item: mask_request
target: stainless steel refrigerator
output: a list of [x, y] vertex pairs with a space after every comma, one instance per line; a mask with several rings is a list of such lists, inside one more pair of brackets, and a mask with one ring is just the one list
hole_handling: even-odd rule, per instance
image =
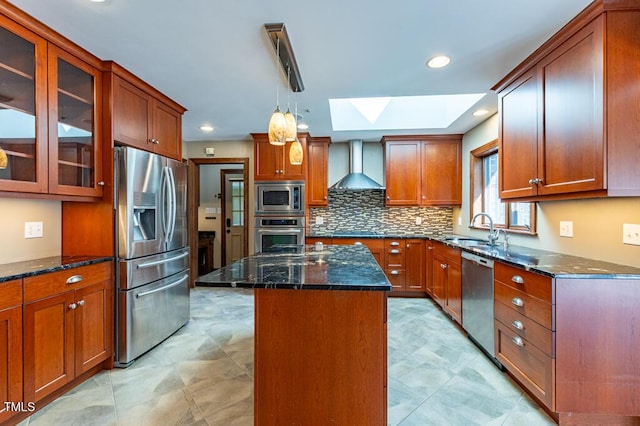
[[164, 340], [188, 322], [190, 315], [189, 288], [189, 252], [186, 208], [187, 204], [187, 167], [181, 162], [129, 147], [116, 147], [115, 151], [116, 249], [118, 256], [116, 276], [116, 289], [115, 356], [116, 366], [127, 367], [137, 358]]

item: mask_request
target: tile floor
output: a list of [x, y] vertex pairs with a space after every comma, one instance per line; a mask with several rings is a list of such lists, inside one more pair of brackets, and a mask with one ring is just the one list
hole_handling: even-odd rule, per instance
[[[252, 425], [253, 317], [253, 297], [250, 291], [198, 287], [191, 292], [192, 320], [178, 332], [127, 368], [101, 372], [21, 423], [21, 426], [56, 425]], [[554, 422], [527, 397], [507, 375], [499, 371], [429, 299], [408, 299], [390, 298], [388, 303], [389, 377], [388, 400], [388, 419], [390, 425], [550, 425]]]

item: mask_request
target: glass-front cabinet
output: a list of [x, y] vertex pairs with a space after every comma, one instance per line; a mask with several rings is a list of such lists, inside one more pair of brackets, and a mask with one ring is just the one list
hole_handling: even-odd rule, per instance
[[0, 15], [0, 191], [42, 193], [77, 196], [100, 197], [102, 193], [101, 157], [99, 136], [100, 122], [100, 102], [101, 72], [90, 65]]

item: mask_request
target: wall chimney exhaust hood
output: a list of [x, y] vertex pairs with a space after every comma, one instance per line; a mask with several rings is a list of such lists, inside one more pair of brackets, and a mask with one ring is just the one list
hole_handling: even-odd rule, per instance
[[331, 190], [361, 190], [384, 189], [384, 187], [363, 173], [363, 140], [349, 140], [350, 164], [350, 173], [341, 179], [329, 188]]

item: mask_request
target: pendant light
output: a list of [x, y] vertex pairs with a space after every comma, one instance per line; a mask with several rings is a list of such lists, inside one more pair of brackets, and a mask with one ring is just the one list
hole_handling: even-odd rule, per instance
[[[290, 110], [290, 106], [289, 102], [290, 98], [290, 89], [287, 92], [287, 111], [284, 115], [286, 123], [286, 129], [285, 142], [291, 142], [297, 140], [297, 126], [296, 119], [293, 114]], [[288, 86], [290, 86], [289, 82], [290, 80], [290, 67], [287, 67], [287, 78]]]
[[[290, 164], [295, 165], [301, 165], [303, 161], [303, 154], [304, 156], [302, 145], [299, 140], [297, 136], [297, 129], [296, 134], [294, 139], [290, 147], [289, 152], [289, 156]], [[296, 95], [296, 102], [295, 107], [296, 115], [297, 117], [297, 93]], [[295, 125], [295, 119], [294, 122]]]
[[[279, 110], [279, 86], [276, 78], [276, 108], [272, 115], [269, 123], [268, 134], [269, 142], [273, 145], [278, 145], [280, 146], [285, 144], [287, 124], [284, 114]], [[278, 39], [276, 43], [276, 49], [277, 61], [279, 61], [280, 52], [279, 46], [280, 40]], [[276, 61], [276, 75], [278, 70]]]
[[6, 153], [0, 146], [0, 169], [6, 169], [8, 165], [8, 158]]

